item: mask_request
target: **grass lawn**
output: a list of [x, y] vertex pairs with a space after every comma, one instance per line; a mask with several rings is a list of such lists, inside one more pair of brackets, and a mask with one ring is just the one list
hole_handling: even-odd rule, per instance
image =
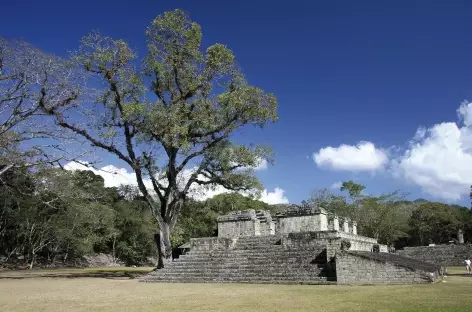
[[[70, 271], [78, 276], [76, 270], [39, 270], [36, 274], [32, 271], [0, 272], [0, 311], [170, 311], [346, 311], [472, 311], [472, 276], [448, 276], [445, 283], [418, 285], [380, 286], [321, 286], [222, 284], [150, 284], [140, 283], [133, 279], [93, 278], [88, 277], [76, 278], [57, 278], [44, 277], [44, 271], [56, 271], [56, 276], [62, 274], [66, 277], [70, 277]], [[111, 271], [115, 272], [131, 270], [142, 271], [150, 268], [100, 268], [83, 270], [85, 275], [102, 271]], [[19, 279], [22, 274], [27, 274], [29, 278]], [[463, 273], [459, 267], [457, 274]], [[12, 277], [7, 278], [6, 273]]]

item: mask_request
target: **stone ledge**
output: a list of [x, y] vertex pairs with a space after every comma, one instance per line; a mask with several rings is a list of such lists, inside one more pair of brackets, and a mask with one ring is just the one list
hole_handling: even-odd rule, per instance
[[217, 221], [220, 223], [221, 222], [229, 222], [248, 221], [255, 220], [257, 219], [255, 210], [251, 209], [252, 210], [237, 211], [231, 212], [225, 215], [217, 217]]
[[277, 218], [284, 218], [291, 217], [308, 216], [322, 214], [327, 214], [327, 212], [323, 209], [319, 207], [309, 206], [304, 206], [292, 205], [288, 207], [287, 206], [286, 210], [276, 215]]

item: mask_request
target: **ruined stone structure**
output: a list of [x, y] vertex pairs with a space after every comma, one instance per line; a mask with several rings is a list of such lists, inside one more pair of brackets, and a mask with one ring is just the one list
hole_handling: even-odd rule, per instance
[[[421, 283], [434, 281], [438, 277], [439, 267], [419, 261], [389, 254], [387, 246], [378, 244], [376, 239], [365, 237], [357, 234], [357, 223], [328, 214], [323, 208], [292, 206], [273, 218], [269, 211], [260, 211], [250, 210], [234, 212], [218, 217], [218, 237], [194, 238], [190, 240], [190, 251], [174, 261], [164, 269], [155, 271], [142, 280], [148, 282], [218, 282], [324, 284], [330, 283], [369, 284]], [[372, 252], [378, 246], [380, 253]]]
[[218, 218], [218, 236], [228, 238], [246, 236], [256, 236], [275, 235], [275, 222], [272, 221], [272, 217], [268, 211], [262, 211], [248, 210], [246, 211], [242, 211], [232, 212]]
[[414, 247], [406, 247], [402, 250], [398, 250], [397, 253], [403, 256], [417, 259], [425, 262], [437, 264], [445, 266], [462, 266], [466, 258], [472, 257], [472, 244], [453, 244], [449, 245], [422, 246]]

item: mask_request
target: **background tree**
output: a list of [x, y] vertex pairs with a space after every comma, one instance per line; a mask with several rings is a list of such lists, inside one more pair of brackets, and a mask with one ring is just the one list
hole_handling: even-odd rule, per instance
[[408, 220], [410, 219], [412, 211], [412, 205], [408, 203], [404, 203], [404, 197], [398, 195], [398, 192], [394, 192], [376, 197], [372, 196], [366, 196], [362, 199], [360, 204], [361, 208], [359, 215], [360, 217], [358, 223], [359, 227], [364, 235], [378, 239], [380, 243], [391, 245], [399, 238], [408, 236]]
[[440, 244], [441, 243], [446, 243], [455, 238], [458, 230], [461, 226], [461, 224], [455, 211], [448, 205], [436, 202], [429, 202], [421, 204], [417, 209], [415, 209], [410, 220], [412, 242], [416, 244], [425, 245], [432, 243]]
[[[111, 188], [105, 188], [103, 178], [90, 171], [65, 171], [58, 168], [45, 168], [30, 173], [24, 168], [16, 168], [5, 173], [3, 182], [0, 186], [0, 264], [7, 263], [22, 266], [27, 263], [30, 268], [36, 264], [45, 265], [79, 265], [84, 262], [83, 256], [98, 253], [112, 254], [116, 260], [121, 260], [128, 264], [149, 264], [148, 257], [156, 256], [155, 231], [155, 221], [151, 218], [147, 203], [140, 198], [127, 200], [119, 195], [118, 190]], [[15, 173], [20, 170], [24, 172]]]
[[[188, 196], [195, 185], [209, 187], [220, 185], [230, 190], [250, 190], [261, 187], [251, 167], [255, 167], [261, 159], [272, 160], [270, 151], [267, 147], [237, 145], [231, 139], [231, 133], [246, 125], [262, 126], [277, 119], [275, 97], [247, 83], [237, 66], [232, 52], [222, 44], [215, 44], [201, 52], [202, 35], [200, 26], [179, 9], [158, 16], [147, 30], [147, 44], [148, 52], [144, 60], [144, 69], [141, 73], [134, 68], [136, 55], [123, 40], [116, 40], [94, 33], [84, 38], [75, 59], [90, 75], [91, 79], [101, 80], [106, 86], [93, 105], [64, 102], [48, 103], [44, 101], [39, 102], [45, 112], [54, 117], [58, 125], [87, 141], [93, 146], [104, 150], [116, 156], [127, 164], [135, 173], [137, 184], [159, 225], [159, 268], [171, 258], [170, 234], [173, 229]], [[152, 192], [144, 182], [147, 177], [152, 183]], [[146, 89], [145, 81], [150, 83]]]
[[42, 116], [40, 101], [45, 101], [49, 103], [66, 102], [75, 99], [78, 91], [65, 82], [77, 81], [77, 76], [68, 61], [43, 52], [22, 41], [6, 40], [0, 36], [0, 177], [11, 168], [28, 167], [45, 163], [53, 164], [63, 158], [64, 154], [57, 149], [59, 142], [50, 140], [59, 136]]
[[335, 194], [328, 189], [316, 190], [307, 202], [323, 208], [331, 213], [357, 221], [359, 233], [366, 236], [377, 238], [381, 243], [390, 244], [394, 243], [398, 238], [407, 236], [408, 229], [408, 220], [411, 215], [412, 207], [410, 203], [404, 201], [404, 197], [397, 192], [381, 195], [377, 197], [363, 194], [365, 187], [352, 181], [343, 182], [340, 191], [348, 193], [346, 195], [340, 194]]

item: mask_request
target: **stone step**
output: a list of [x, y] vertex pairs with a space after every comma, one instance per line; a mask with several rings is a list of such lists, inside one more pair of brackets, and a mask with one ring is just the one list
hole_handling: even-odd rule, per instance
[[172, 263], [197, 262], [220, 262], [224, 261], [229, 262], [239, 262], [262, 263], [274, 263], [289, 262], [293, 263], [302, 262], [310, 262], [315, 261], [320, 263], [324, 263], [326, 262], [324, 258], [318, 258], [311, 256], [304, 256], [306, 257], [300, 256], [302, 257], [261, 257], [257, 258], [243, 257], [196, 257], [181, 259], [175, 259]]
[[326, 277], [323, 275], [319, 272], [257, 272], [245, 271], [239, 272], [233, 271], [229, 272], [225, 271], [177, 271], [173, 272], [168, 270], [167, 272], [162, 272], [158, 274], [153, 274], [153, 276], [181, 277], [197, 276], [220, 277], [249, 277], [272, 278], [280, 277], [307, 278], [311, 278]]
[[219, 261], [221, 262], [211, 261], [206, 262], [198, 261], [187, 261], [185, 262], [175, 262], [166, 266], [169, 268], [176, 268], [189, 266], [206, 267], [217, 267], [240, 268], [250, 267], [259, 268], [269, 268], [276, 267], [281, 268], [288, 267], [286, 268], [309, 267], [321, 267], [326, 265], [326, 263], [313, 263], [310, 261], [284, 262], [285, 261], [269, 262], [271, 261], [263, 262], [231, 262]]
[[191, 260], [185, 261], [176, 261], [168, 265], [170, 267], [178, 267], [191, 265], [198, 266], [208, 266], [210, 267], [219, 265], [223, 265], [235, 267], [243, 267], [247, 266], [249, 267], [253, 266], [264, 267], [272, 266], [277, 267], [295, 267], [309, 265], [307, 266], [312, 266], [325, 265], [323, 262], [319, 263], [303, 259], [296, 261], [283, 261], [279, 260], [275, 261], [274, 260], [262, 261], [218, 261], [214, 260], [202, 261]]
[[252, 250], [241, 250], [219, 251], [214, 251], [206, 252], [198, 251], [188, 253], [185, 255], [181, 255], [183, 258], [191, 256], [207, 255], [216, 256], [220, 255], [223, 256], [235, 256], [239, 255], [250, 256], [254, 255], [255, 256], [266, 256], [264, 257], [283, 255], [300, 255], [304, 256], [309, 255], [315, 255], [315, 256], [319, 255], [322, 251], [318, 250], [305, 250], [295, 251], [277, 250], [257, 251], [250, 249]]
[[330, 280], [326, 277], [322, 276], [307, 276], [287, 275], [271, 276], [249, 275], [213, 275], [191, 274], [187, 274], [185, 275], [167, 275], [153, 276], [149, 276], [144, 280], [177, 280], [196, 279], [219, 280], [281, 280], [301, 280], [305, 281], [309, 280], [314, 281], [325, 281]]
[[180, 264], [169, 265], [159, 271], [166, 270], [179, 270], [188, 268], [206, 270], [208, 271], [213, 269], [215, 270], [219, 269], [236, 270], [248, 270], [250, 269], [258, 271], [263, 271], [286, 270], [290, 271], [297, 270], [323, 270], [327, 264], [318, 264], [304, 263], [288, 264], [284, 263], [274, 264], [260, 264], [252, 265], [254, 264], [222, 263], [209, 264], [195, 263], [178, 263]]
[[175, 279], [179, 278], [183, 279], [188, 278], [195, 278], [199, 277], [211, 279], [267, 279], [283, 279], [322, 280], [327, 280], [327, 277], [315, 274], [275, 274], [265, 275], [253, 273], [239, 274], [230, 273], [220, 274], [207, 274], [199, 272], [168, 272], [165, 274], [160, 274], [150, 275], [145, 278], [150, 279], [159, 279], [164, 278]]
[[[313, 247], [313, 246], [301, 248], [303, 247], [301, 247], [297, 249], [289, 246], [271, 245], [273, 246], [263, 246], [265, 247], [262, 249], [267, 249], [267, 251], [281, 251], [279, 250], [290, 252], [311, 251], [309, 250], [316, 251], [321, 251], [326, 248], [318, 247]], [[191, 252], [198, 252], [202, 253], [207, 252], [244, 252], [251, 251], [251, 249], [236, 249], [238, 248], [228, 249], [221, 248], [217, 249], [210, 250], [195, 249], [191, 249]], [[261, 247], [260, 249], [254, 250], [254, 252], [260, 252]]]
[[317, 279], [313, 278], [307, 279], [293, 278], [295, 279], [282, 278], [284, 279], [274, 278], [270, 279], [258, 278], [222, 278], [200, 277], [189, 277], [185, 278], [152, 278], [140, 280], [143, 282], [149, 282], [172, 283], [237, 283], [260, 284], [295, 284], [318, 285], [333, 285], [337, 282], [328, 280], [323, 278]]
[[283, 266], [276, 267], [267, 267], [265, 268], [261, 266], [257, 267], [251, 266], [233, 267], [229, 267], [224, 265], [218, 266], [204, 266], [191, 265], [187, 266], [183, 266], [169, 267], [163, 270], [168, 271], [205, 271], [209, 272], [216, 271], [230, 271], [235, 272], [239, 271], [264, 272], [270, 273], [275, 272], [319, 272], [325, 269], [323, 267], [311, 266], [304, 266], [288, 267], [289, 266], [281, 267]]
[[174, 261], [189, 259], [227, 259], [231, 258], [238, 259], [275, 259], [280, 258], [286, 259], [309, 258], [323, 258], [319, 255], [309, 253], [305, 254], [285, 254], [276, 254], [268, 255], [264, 254], [256, 255], [251, 254], [247, 255], [241, 254], [222, 254], [192, 255], [188, 255], [184, 257], [180, 257]]
[[164, 282], [168, 281], [177, 282], [197, 282], [201, 281], [222, 282], [226, 281], [239, 282], [254, 282], [258, 283], [261, 282], [265, 283], [274, 282], [298, 282], [321, 283], [329, 281], [333, 281], [331, 279], [311, 277], [307, 278], [295, 277], [277, 277], [273, 278], [253, 277], [218, 277], [200, 276], [178, 277], [167, 277], [158, 277], [150, 278], [143, 280], [149, 282], [154, 281], [156, 282], [160, 281]]
[[317, 268], [324, 267], [327, 263], [313, 263], [309, 261], [286, 263], [288, 262], [261, 262], [257, 263], [245, 262], [241, 263], [237, 262], [204, 262], [191, 261], [187, 262], [181, 262], [172, 264], [167, 266], [167, 268], [177, 268], [190, 266], [210, 268], [214, 267], [239, 268], [253, 267], [254, 268], [290, 268], [313, 267]]
[[326, 284], [331, 283], [323, 272], [326, 262], [321, 255], [324, 249], [319, 247], [300, 249], [291, 248], [276, 244], [281, 239], [272, 235], [263, 237], [240, 237], [232, 250], [220, 249], [208, 251], [202, 250], [193, 250], [175, 260], [165, 268], [154, 272], [143, 278], [143, 281], [152, 282], [172, 283], [176, 282], [189, 283], [247, 283], [264, 284], [268, 283], [277, 284]]

